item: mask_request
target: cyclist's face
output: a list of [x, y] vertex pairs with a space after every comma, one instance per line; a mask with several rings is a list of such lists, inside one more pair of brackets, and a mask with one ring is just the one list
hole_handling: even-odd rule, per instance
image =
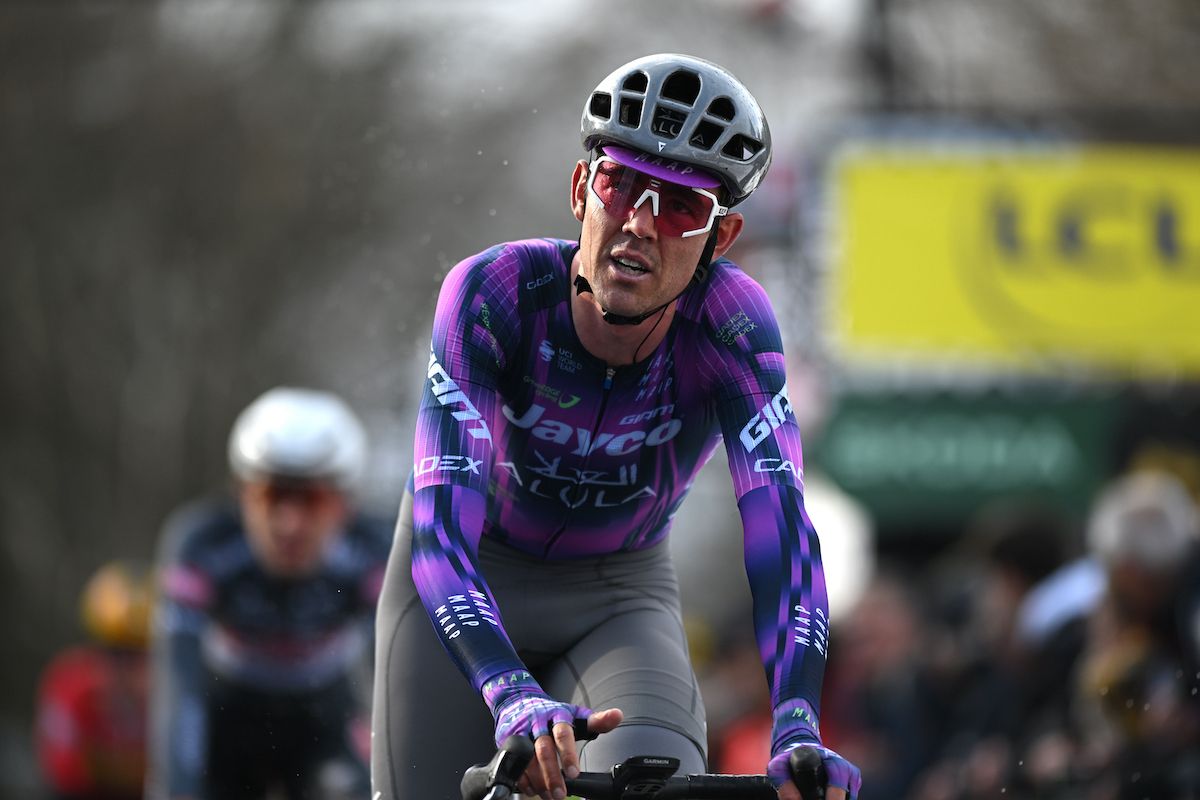
[[341, 531], [348, 514], [348, 507], [344, 494], [328, 483], [316, 481], [282, 481], [265, 479], [241, 483], [240, 500], [245, 528], [252, 548], [264, 568], [272, 574], [289, 577], [301, 576], [316, 570], [328, 545]]
[[693, 274], [707, 242], [709, 225], [721, 225], [714, 257], [722, 254], [731, 246], [742, 226], [741, 214], [719, 216], [714, 212], [715, 198], [669, 182], [656, 180], [604, 158], [594, 162], [578, 161], [572, 180], [572, 208], [582, 226], [580, 241], [581, 268], [601, 306], [617, 314], [636, 315], [667, 302], [685, 288]]

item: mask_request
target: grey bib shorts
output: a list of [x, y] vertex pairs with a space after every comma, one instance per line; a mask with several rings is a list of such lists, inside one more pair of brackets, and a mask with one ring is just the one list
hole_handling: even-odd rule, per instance
[[[616, 730], [580, 744], [581, 770], [603, 772], [632, 755], [672, 756], [681, 760], [680, 773], [705, 772], [707, 748], [704, 708], [690, 659], [681, 616], [677, 579], [666, 541], [644, 551], [565, 561], [543, 561], [484, 538], [479, 551], [480, 566], [497, 601], [505, 628], [526, 666], [552, 698], [598, 710], [616, 707], [624, 711], [624, 721]], [[461, 775], [467, 766], [487, 761], [495, 751], [492, 719], [483, 701], [443, 649], [411, 579], [412, 497], [405, 493], [378, 610], [371, 763], [373, 800], [458, 800]]]

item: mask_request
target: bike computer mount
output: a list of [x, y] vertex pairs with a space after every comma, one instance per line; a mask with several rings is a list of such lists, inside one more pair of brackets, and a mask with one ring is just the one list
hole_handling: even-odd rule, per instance
[[638, 798], [652, 798], [663, 786], [667, 779], [674, 775], [680, 766], [680, 762], [677, 758], [654, 756], [635, 756], [627, 759], [622, 763], [613, 767], [612, 772], [614, 789], [618, 797], [631, 800]]

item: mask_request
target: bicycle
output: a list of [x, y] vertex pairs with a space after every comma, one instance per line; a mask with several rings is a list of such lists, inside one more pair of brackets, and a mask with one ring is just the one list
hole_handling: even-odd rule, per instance
[[[677, 758], [636, 755], [615, 766], [609, 773], [583, 772], [574, 779], [566, 779], [567, 795], [594, 800], [777, 800], [777, 791], [765, 775], [732, 775], [710, 774], [674, 775], [680, 765]], [[509, 800], [517, 795], [516, 784], [534, 756], [533, 742], [527, 737], [510, 736], [487, 764], [478, 764], [466, 769], [460, 785], [463, 800]], [[798, 748], [790, 756], [791, 772], [804, 800], [824, 800], [826, 776], [819, 754], [808, 748]]]

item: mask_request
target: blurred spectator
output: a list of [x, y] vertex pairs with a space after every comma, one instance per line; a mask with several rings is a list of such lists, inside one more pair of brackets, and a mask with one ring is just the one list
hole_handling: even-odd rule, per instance
[[86, 584], [81, 597], [82, 619], [90, 641], [59, 653], [43, 671], [37, 698], [35, 744], [41, 770], [51, 794], [60, 800], [132, 800], [142, 797], [146, 758], [146, 643], [153, 581], [148, 566], [128, 561], [111, 561], [99, 569]]
[[928, 675], [923, 658], [928, 637], [924, 624], [924, 616], [913, 592], [911, 578], [890, 569], [883, 569], [854, 606], [844, 624], [835, 629], [834, 638], [837, 648], [822, 706], [831, 724], [825, 735], [863, 770], [862, 800], [874, 798], [902, 798], [932, 751], [934, 722], [929, 703]]
[[351, 509], [365, 461], [366, 436], [355, 414], [336, 396], [311, 390], [279, 388], [266, 393], [240, 414], [229, 440], [230, 465], [237, 480], [237, 505], [205, 503], [183, 509], [168, 522], [161, 555], [162, 599], [155, 617], [150, 798], [365, 798], [369, 790], [365, 698], [373, 617], [391, 539], [388, 527]]
[[[1063, 736], [1070, 718], [1072, 676], [1084, 643], [1085, 620], [1098, 593], [1095, 579], [1071, 580], [1076, 547], [1071, 529], [1061, 514], [1037, 504], [1010, 501], [980, 510], [964, 535], [961, 547], [943, 567], [942, 581], [947, 583], [940, 624], [927, 657], [931, 694], [927, 701], [939, 726], [940, 754], [923, 773], [912, 796], [926, 798], [968, 798], [1000, 796], [1001, 791], [1049, 794], [1063, 776], [1034, 775], [1026, 756]], [[1061, 609], [1056, 615], [1044, 612], [1046, 604]]]
[[[1163, 474], [1137, 473], [1119, 479], [1097, 498], [1084, 538], [1061, 513], [1034, 503], [1007, 502], [979, 510], [957, 547], [926, 571], [911, 574], [884, 567], [831, 634], [834, 641], [823, 698], [824, 736], [864, 770], [863, 800], [878, 797], [948, 800], [1010, 797], [1103, 800], [1200, 798], [1200, 512], [1182, 484]], [[722, 771], [751, 771], [763, 755], [768, 727], [765, 710], [746, 700], [759, 680], [753, 643], [727, 641], [705, 676], [704, 694], [724, 700], [711, 705], [713, 767]]]
[[1200, 529], [1196, 504], [1180, 482], [1163, 473], [1139, 472], [1116, 480], [1098, 499], [1088, 528], [1088, 545], [1107, 573], [1107, 590], [1093, 618], [1081, 675], [1081, 688], [1095, 716], [1091, 740], [1104, 746], [1092, 755], [1104, 766], [1100, 781], [1108, 797], [1129, 798], [1156, 797], [1188, 798], [1200, 796], [1200, 702], [1197, 698], [1200, 670]]

